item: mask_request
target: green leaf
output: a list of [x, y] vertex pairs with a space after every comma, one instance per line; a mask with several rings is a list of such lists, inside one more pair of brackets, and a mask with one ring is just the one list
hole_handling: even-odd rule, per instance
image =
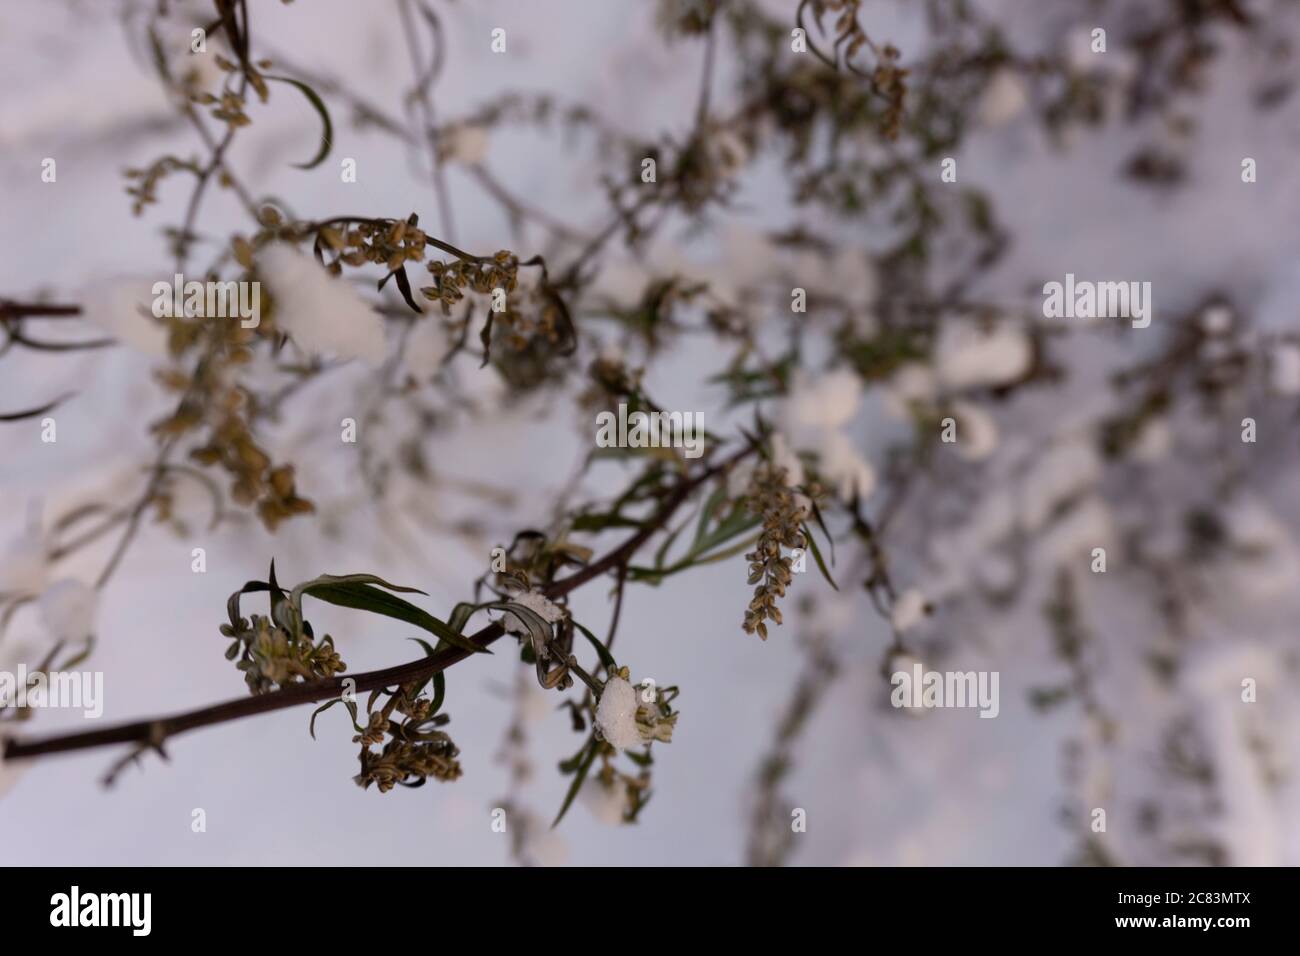
[[578, 767], [576, 775], [567, 792], [563, 802], [555, 819], [552, 824], [552, 828], [556, 827], [567, 812], [583, 783], [597, 754], [598, 745], [593, 732], [588, 742], [586, 752]]
[[272, 559], [269, 572], [268, 581], [270, 596], [270, 603], [272, 619], [276, 619], [276, 614], [278, 607], [286, 601], [286, 594], [279, 585], [276, 577], [275, 568], [275, 561]]
[[358, 713], [356, 705], [353, 701], [340, 697], [329, 700], [313, 711], [309, 725], [310, 736], [315, 740], [314, 725], [317, 716], [334, 705], [341, 702], [346, 704], [351, 716], [354, 727], [357, 733], [363, 732], [364, 728], [360, 726], [357, 720]]
[[690, 520], [683, 522], [675, 529], [665, 536], [665, 540], [657, 550], [654, 557], [654, 567], [663, 567], [664, 561], [668, 552]]
[[559, 762], [557, 766], [562, 775], [567, 776], [576, 772], [584, 759], [590, 739], [584, 741], [573, 755]]
[[388, 273], [378, 281], [378, 290], [382, 291], [389, 278], [395, 278], [399, 291], [407, 305], [419, 314], [423, 314], [422, 310], [413, 298], [410, 282], [403, 265]]
[[745, 509], [737, 508], [711, 532], [707, 534], [693, 545], [685, 560], [692, 559], [735, 537], [748, 531], [761, 523], [761, 517], [749, 514]]
[[253, 593], [270, 590], [270, 586], [267, 582], [255, 581], [249, 581], [239, 590], [233, 593], [228, 600], [228, 616], [232, 627], [237, 627], [240, 616], [240, 597], [246, 593]]
[[461, 602], [455, 605], [448, 621], [449, 626], [459, 634], [464, 632], [464, 628], [469, 619], [477, 610], [481, 609], [482, 605], [471, 604], [466, 602]]
[[494, 317], [494, 313], [489, 309], [485, 323], [480, 334], [480, 341], [482, 345], [484, 353], [482, 362], [479, 368], [486, 367], [490, 361], [491, 336]]
[[446, 690], [445, 674], [440, 671], [433, 675], [434, 695], [430, 709], [430, 715], [436, 715], [440, 710], [445, 698]]
[[523, 605], [511, 602], [496, 602], [486, 605], [487, 608], [512, 612], [528, 629], [535, 645], [545, 647], [551, 639], [553, 635], [552, 625], [532, 609]]
[[708, 523], [717, 507], [728, 493], [725, 482], [719, 485], [707, 500], [700, 514], [695, 536], [692, 548], [696, 547], [704, 536]]
[[321, 143], [317, 153], [311, 160], [302, 164], [292, 164], [296, 168], [307, 170], [318, 166], [328, 155], [332, 146], [332, 137], [333, 129], [328, 110], [319, 95], [308, 85], [298, 80], [287, 77], [266, 75], [264, 79], [290, 84], [301, 91], [321, 118], [322, 124]]
[[390, 591], [405, 593], [414, 593], [427, 596], [427, 593], [415, 588], [395, 585], [375, 575], [361, 573], [346, 575], [321, 575], [303, 584], [294, 589], [294, 602], [298, 603], [297, 595], [304, 591], [307, 587], [319, 584], [341, 584], [356, 583], [377, 585]]
[[587, 628], [574, 620], [573, 623], [575, 628], [581, 632], [593, 645], [602, 663], [608, 671], [612, 672], [617, 669], [617, 664], [606, 646]]
[[667, 567], [628, 566], [628, 580], [649, 582], [657, 585], [663, 578], [686, 570], [697, 565], [715, 562], [745, 551], [756, 541], [756, 536], [747, 538], [729, 547], [707, 553], [699, 552], [716, 547], [739, 534], [750, 530], [761, 522], [761, 518], [751, 518], [739, 510], [713, 532], [708, 534], [700, 547], [693, 547], [691, 551], [677, 562]]
[[426, 656], [433, 657], [436, 652], [435, 648], [422, 638], [413, 637], [408, 639], [421, 645], [421, 647], [426, 651]]
[[647, 767], [653, 765], [653, 755], [651, 751], [647, 749], [646, 751], [640, 753], [630, 750], [624, 752], [625, 756], [638, 766]]
[[421, 627], [449, 644], [471, 653], [492, 653], [489, 649], [480, 646], [459, 634], [445, 623], [422, 609], [371, 584], [375, 582], [389, 589], [420, 593], [414, 588], [401, 588], [387, 583], [372, 575], [354, 575], [339, 577], [325, 575], [295, 588], [290, 599], [296, 608], [301, 609], [301, 595], [306, 594], [331, 604], [367, 611], [400, 620]]
[[838, 587], [830, 574], [816, 541], [806, 523], [802, 527], [803, 532], [809, 544], [810, 549], [817, 565], [822, 574], [835, 591], [839, 591]]
[[835, 542], [826, 525], [821, 510], [815, 501], [811, 501], [812, 512], [823, 534], [826, 536], [830, 550], [830, 563], [833, 567], [835, 563]]

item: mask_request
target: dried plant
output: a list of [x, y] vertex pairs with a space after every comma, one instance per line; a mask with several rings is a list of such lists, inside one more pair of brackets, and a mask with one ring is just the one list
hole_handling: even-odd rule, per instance
[[[624, 824], [643, 819], [660, 753], [679, 734], [678, 687], [638, 681], [654, 647], [614, 647], [626, 593], [722, 561], [753, 587], [740, 628], [765, 640], [801, 597], [800, 631], [814, 634], [754, 784], [749, 860], [774, 865], [794, 855], [784, 809], [807, 723], [832, 677], [869, 656], [889, 674], [905, 659], [943, 660], [961, 641], [956, 622], [1027, 599], [1043, 610], [1043, 643], [1065, 676], [1034, 687], [1035, 708], [1078, 707], [1065, 775], [1079, 800], [1116, 757], [1122, 719], [1096, 677], [1101, 641], [1083, 622], [1109, 603], [1079, 555], [1034, 550], [1099, 506], [1123, 528], [1109, 550], [1152, 606], [1166, 637], [1132, 660], [1170, 694], [1202, 601], [1217, 580], [1283, 546], [1233, 529], [1226, 510], [1294, 462], [1294, 443], [1257, 455], [1237, 448], [1238, 422], [1264, 420], [1279, 434], [1293, 418], [1300, 336], [1256, 325], [1242, 298], [1221, 290], [1173, 310], [1130, 352], [1127, 329], [1078, 329], [988, 291], [1013, 239], [988, 188], [939, 172], [984, 128], [1015, 115], [1062, 152], [1079, 130], [1138, 129], [1121, 175], [1166, 196], [1186, 183], [1185, 154], [1221, 34], [1260, 44], [1274, 13], [1245, 13], [1237, 3], [1118, 4], [1109, 41], [1140, 64], [1131, 72], [1020, 48], [982, 4], [943, 0], [924, 4], [925, 40], [904, 51], [887, 41], [862, 0], [658, 0], [656, 41], [700, 60], [699, 92], [672, 131], [655, 133], [550, 92], [522, 91], [444, 103], [447, 7], [424, 0], [397, 0], [413, 78], [388, 107], [298, 51], [265, 49], [252, 4], [218, 0], [202, 6], [142, 5], [125, 16], [189, 141], [124, 169], [127, 212], [151, 224], [181, 196], [158, 271], [256, 289], [253, 326], [191, 307], [138, 318], [167, 352], [154, 374], [167, 410], [149, 423], [151, 453], [130, 494], [57, 514], [37, 550], [50, 566], [107, 545], [95, 593], [113, 580], [147, 517], [181, 534], [196, 520], [187, 491], [202, 488], [208, 521], [263, 568], [266, 534], [343, 524], [326, 505], [332, 483], [284, 427], [333, 395], [348, 395], [361, 430], [355, 499], [417, 540], [467, 540], [485, 559], [463, 600], [438, 615], [401, 596], [419, 592], [366, 573], [321, 575], [282, 589], [275, 571], [236, 590], [219, 631], [250, 695], [158, 719], [44, 737], [9, 736], [31, 707], [0, 710], [5, 762], [112, 744], [128, 748], [109, 778], [190, 730], [303, 704], [346, 708], [360, 765], [354, 782], [382, 793], [461, 778], [460, 752], [447, 731], [447, 671], [500, 641], [517, 679], [506, 747], [514, 859], [537, 863], [544, 826], [519, 794], [530, 774], [520, 680], [564, 712], [575, 737], [559, 767], [567, 787], [555, 823], [585, 794]], [[345, 208], [298, 216], [314, 193], [268, 197], [232, 163], [282, 94], [313, 116], [320, 132], [292, 152], [304, 174], [337, 157], [343, 116], [417, 164], [426, 193], [395, 209]], [[584, 433], [574, 475], [550, 501], [554, 462], [539, 454], [534, 483], [457, 478], [457, 428], [481, 424], [488, 402], [466, 385], [476, 373], [501, 391], [500, 408], [556, 419], [573, 406]], [[564, 137], [564, 155], [587, 162], [599, 220], [579, 227], [484, 160], [488, 136]], [[598, 447], [587, 434], [593, 412], [669, 419], [679, 385], [657, 373], [683, 348], [712, 361], [704, 455], [667, 442]], [[1082, 336], [1120, 350], [1107, 367], [1107, 406], [1084, 423], [1023, 438], [1034, 450], [989, 466], [1000, 436], [1042, 406], [1054, 424], [1076, 409], [1046, 405], [1074, 375], [1073, 349]], [[0, 298], [0, 360], [110, 348], [113, 339], [58, 337], [94, 304]], [[397, 620], [423, 632], [421, 658], [362, 673], [350, 670], [356, 632], [315, 633], [304, 599]], [[780, 183], [763, 230], [752, 229], [729, 265], [688, 266], [675, 247], [735, 226], [763, 175]], [[1170, 704], [1159, 732], [1166, 774], [1194, 793], [1213, 788], [1194, 723]], [[1147, 813], [1141, 859], [1228, 858], [1212, 840], [1185, 840]], [[501, 235], [461, 248], [453, 205], [472, 187], [501, 212]], [[857, 597], [877, 612], [885, 641], [869, 640], [854, 609], [849, 648], [806, 620]], [[53, 391], [0, 410], [0, 428], [32, 426], [75, 398]], [[897, 427], [869, 453], [855, 422], [864, 394], [879, 395]], [[1256, 105], [1265, 114], [1290, 96], [1290, 58], [1274, 49]], [[609, 625], [577, 620], [568, 595], [594, 582], [610, 587]], [[7, 624], [46, 589], [0, 578], [0, 653]], [[94, 650], [94, 633], [63, 634], [41, 668], [72, 668]], [[1009, 492], [982, 508], [1044, 461], [1054, 466], [1040, 500]], [[175, 39], [204, 31], [213, 70], [199, 70]], [[310, 337], [336, 303], [346, 316], [328, 348]], [[1086, 832], [1078, 854], [1090, 862], [1125, 862]], [[470, 516], [426, 503], [435, 489], [475, 502]], [[212, 227], [218, 200], [242, 217], [238, 230]], [[266, 593], [266, 613], [242, 615], [241, 598]], [[1179, 461], [1151, 448], [1176, 429]], [[1208, 488], [1162, 491], [1203, 470]], [[1263, 737], [1252, 752], [1272, 768]]]

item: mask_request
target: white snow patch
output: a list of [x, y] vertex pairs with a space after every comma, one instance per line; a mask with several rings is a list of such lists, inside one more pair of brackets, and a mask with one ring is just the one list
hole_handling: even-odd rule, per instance
[[957, 424], [957, 453], [970, 461], [980, 461], [990, 456], [996, 449], [999, 443], [999, 430], [992, 416], [982, 408], [969, 402], [958, 401], [953, 404], [953, 414]]
[[55, 641], [74, 642], [84, 641], [94, 634], [98, 594], [92, 587], [79, 580], [63, 579], [52, 584], [39, 598], [39, 608], [42, 619], [51, 639]]
[[1300, 392], [1300, 346], [1290, 342], [1278, 344], [1273, 351], [1270, 372], [1270, 384], [1275, 392], [1285, 395], [1294, 395]]
[[857, 451], [847, 436], [841, 431], [824, 431], [815, 446], [819, 456], [819, 466], [821, 472], [842, 500], [849, 501], [855, 496], [864, 499], [870, 496], [876, 485], [876, 475], [874, 469]]
[[849, 422], [857, 412], [861, 400], [862, 390], [861, 379], [851, 371], [842, 369], [814, 374], [796, 370], [791, 391], [783, 406], [783, 418], [786, 428], [792, 432], [802, 428], [836, 428]]
[[919, 589], [911, 588], [902, 593], [898, 598], [892, 610], [891, 621], [894, 630], [901, 634], [911, 631], [924, 620], [928, 612], [927, 602], [925, 596]]
[[153, 283], [148, 278], [131, 277], [113, 279], [83, 287], [78, 298], [83, 304], [83, 318], [105, 332], [120, 343], [150, 357], [161, 359], [168, 356], [166, 329], [153, 315]]
[[1029, 339], [1023, 330], [1008, 322], [1001, 322], [986, 330], [970, 323], [948, 322], [942, 329], [936, 348], [935, 364], [939, 379], [944, 386], [953, 390], [1006, 384], [1019, 378], [1027, 372], [1032, 361], [1032, 347]]
[[622, 823], [627, 805], [627, 789], [625, 784], [616, 779], [608, 785], [598, 774], [587, 778], [579, 792], [579, 799], [599, 822], [608, 825], [618, 825]]
[[[549, 624], [553, 624], [563, 619], [565, 613], [563, 608], [553, 603], [539, 591], [534, 590], [513, 595], [510, 599], [511, 603], [518, 604], [538, 614]], [[525, 623], [514, 613], [505, 611], [501, 620], [504, 629], [509, 633], [521, 635], [529, 634], [529, 630]]]
[[385, 338], [383, 320], [347, 282], [333, 277], [315, 261], [287, 244], [275, 243], [257, 253], [259, 274], [272, 295], [275, 324], [307, 352], [331, 354], [343, 359], [360, 358], [372, 365], [381, 364], [385, 354]]
[[978, 120], [983, 125], [994, 129], [1007, 125], [1024, 111], [1028, 104], [1028, 95], [1024, 82], [1013, 70], [1005, 67], [996, 70], [986, 87], [976, 108]]
[[640, 746], [643, 741], [636, 722], [636, 714], [639, 704], [636, 689], [625, 679], [615, 676], [609, 679], [602, 691], [597, 707], [595, 719], [596, 725], [604, 739], [617, 749], [628, 749]]
[[485, 160], [490, 142], [488, 130], [484, 126], [473, 124], [462, 124], [445, 131], [439, 141], [439, 151], [443, 161], [471, 165], [479, 164]]

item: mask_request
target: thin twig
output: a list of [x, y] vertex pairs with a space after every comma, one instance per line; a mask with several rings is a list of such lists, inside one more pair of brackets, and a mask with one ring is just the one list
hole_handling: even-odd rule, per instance
[[452, 241], [456, 241], [453, 212], [442, 165], [439, 159], [438, 138], [433, 105], [429, 90], [441, 71], [443, 58], [441, 25], [433, 11], [422, 5], [421, 10], [430, 26], [434, 44], [428, 69], [421, 71], [420, 56], [409, 0], [399, 0], [399, 11], [412, 67], [416, 74], [412, 93], [423, 125], [430, 158], [432, 178], [438, 205], [439, 218], [443, 230]]
[[[441, 646], [433, 655], [400, 665], [354, 675], [291, 685], [266, 694], [235, 699], [171, 716], [126, 723], [86, 732], [59, 735], [28, 741], [7, 739], [2, 756], [8, 761], [124, 743], [144, 744], [157, 749], [165, 740], [191, 730], [337, 697], [345, 687], [360, 693], [413, 682], [423, 682], [472, 655], [471, 651], [455, 646]], [[543, 589], [549, 599], [561, 597], [592, 580], [625, 565], [635, 552], [670, 521], [671, 517], [696, 489], [756, 449], [750, 444], [727, 459], [678, 484], [643, 527], [600, 560]], [[493, 622], [468, 637], [474, 645], [485, 649], [504, 634], [500, 622]]]

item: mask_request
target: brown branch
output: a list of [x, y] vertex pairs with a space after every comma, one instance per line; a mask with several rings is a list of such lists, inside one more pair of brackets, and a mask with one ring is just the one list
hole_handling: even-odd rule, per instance
[[455, 242], [455, 229], [451, 199], [439, 153], [439, 136], [435, 122], [435, 114], [430, 90], [442, 69], [443, 59], [441, 24], [434, 12], [421, 3], [420, 8], [432, 34], [433, 46], [427, 70], [421, 71], [420, 54], [409, 0], [399, 0], [398, 7], [411, 64], [416, 73], [412, 94], [417, 105], [423, 125], [430, 158], [432, 179], [442, 228], [451, 240]]
[[12, 302], [8, 300], [0, 300], [0, 319], [12, 319], [25, 317], [42, 318], [53, 318], [72, 317], [81, 315], [83, 309], [78, 305], [62, 305]]
[[[184, 713], [127, 723], [96, 730], [30, 740], [6, 739], [4, 746], [3, 759], [16, 760], [128, 742], [161, 750], [163, 742], [186, 731], [338, 697], [349, 679], [355, 692], [364, 692], [428, 679], [470, 656], [472, 652], [453, 646], [443, 646], [431, 656], [392, 667], [353, 675], [292, 685], [269, 693], [231, 700]], [[696, 477], [682, 480], [638, 531], [598, 561], [543, 589], [548, 598], [557, 598], [610, 571], [622, 568], [642, 545], [667, 524], [675, 512], [697, 488], [755, 450], [751, 444], [725, 460], [706, 469]], [[501, 624], [494, 621], [468, 638], [476, 645], [484, 649], [503, 635]]]

